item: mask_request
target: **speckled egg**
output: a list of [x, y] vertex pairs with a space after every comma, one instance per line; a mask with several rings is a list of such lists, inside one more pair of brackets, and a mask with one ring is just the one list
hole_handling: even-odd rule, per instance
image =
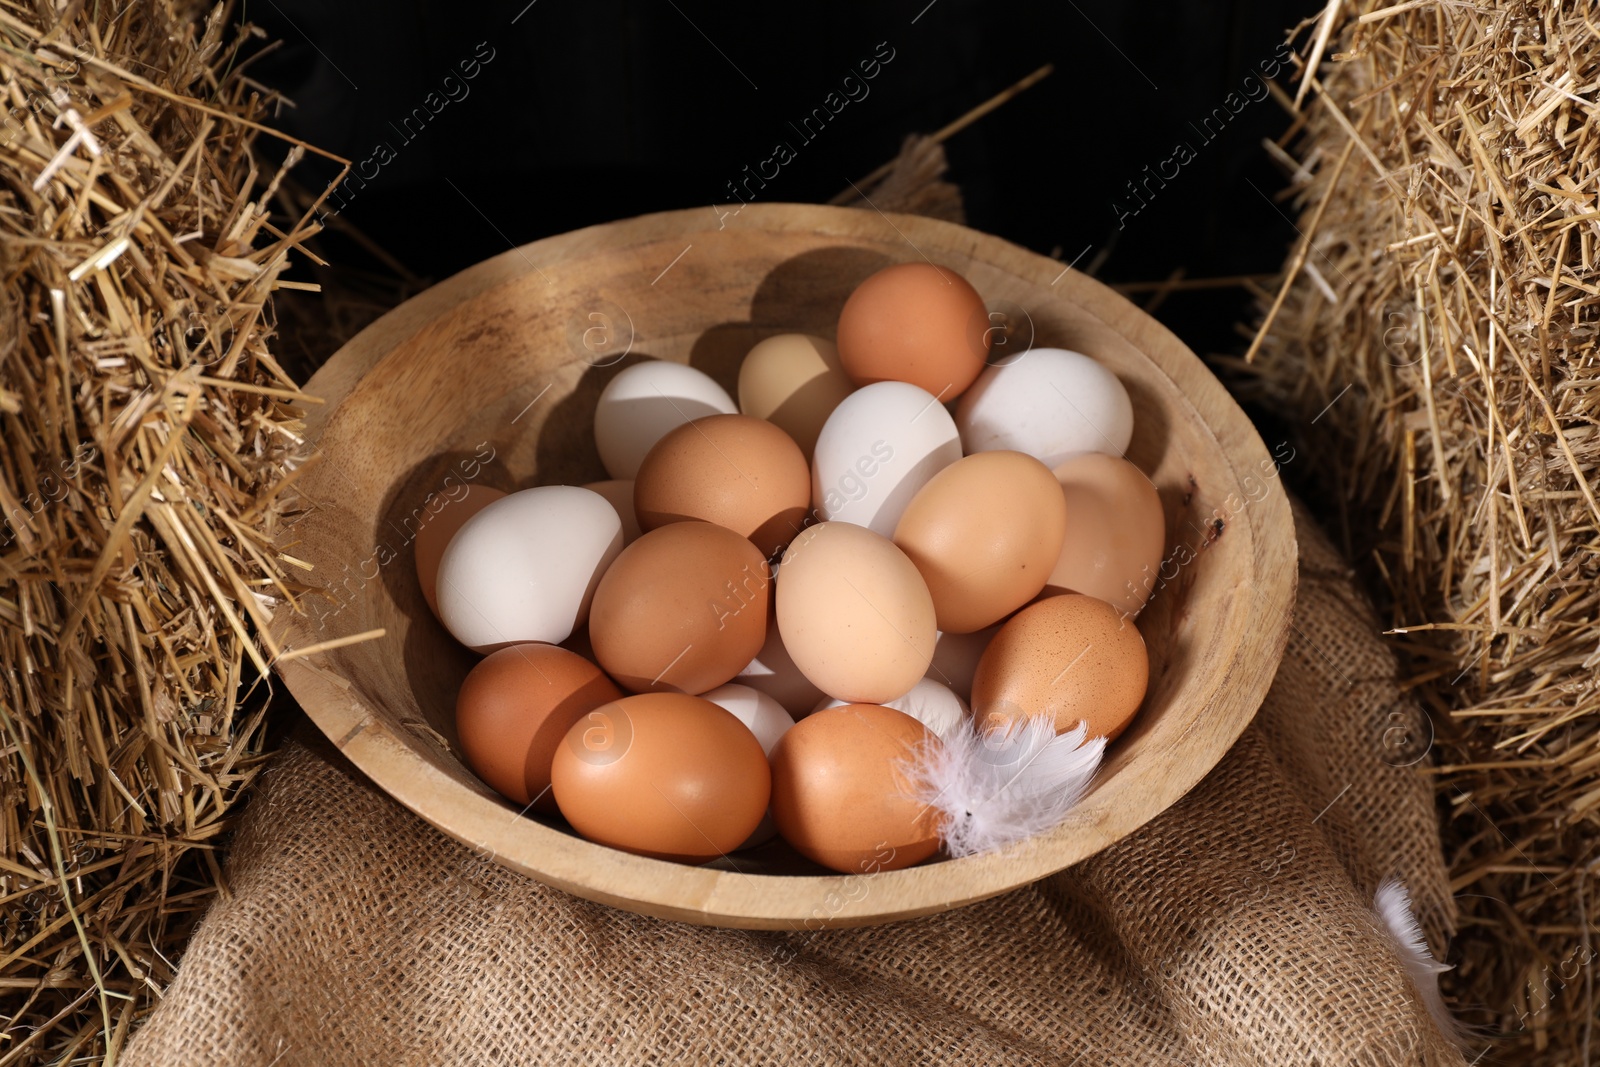
[[1058, 732], [1067, 732], [1087, 720], [1089, 737], [1116, 738], [1136, 714], [1146, 692], [1149, 673], [1148, 651], [1138, 629], [1107, 602], [1076, 593], [1043, 599], [1022, 610], [1002, 626], [981, 657], [972, 686], [972, 709], [975, 722], [986, 725], [1046, 714], [1054, 715]]

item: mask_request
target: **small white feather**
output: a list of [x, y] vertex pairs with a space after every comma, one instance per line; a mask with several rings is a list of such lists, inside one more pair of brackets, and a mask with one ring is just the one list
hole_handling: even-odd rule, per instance
[[1052, 716], [1039, 716], [980, 731], [968, 717], [941, 739], [927, 744], [914, 754], [908, 777], [914, 784], [914, 798], [937, 811], [940, 836], [949, 855], [957, 858], [1004, 847], [1056, 827], [1080, 799], [1099, 765], [1106, 739], [1086, 740], [1087, 724], [1058, 737]]
[[1414, 915], [1408, 891], [1398, 879], [1390, 878], [1380, 885], [1375, 895], [1374, 907], [1398, 950], [1402, 961], [1426, 1008], [1446, 1037], [1459, 1045], [1464, 1045], [1467, 1037], [1466, 1030], [1453, 1016], [1444, 1002], [1438, 986], [1438, 974], [1453, 969], [1436, 961], [1427, 946], [1424, 935]]

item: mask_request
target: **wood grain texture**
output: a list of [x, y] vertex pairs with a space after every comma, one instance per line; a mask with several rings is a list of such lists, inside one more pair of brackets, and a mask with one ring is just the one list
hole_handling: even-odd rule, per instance
[[[283, 662], [279, 672], [311, 718], [377, 784], [429, 822], [509, 866], [578, 895], [649, 915], [721, 926], [784, 929], [863, 925], [937, 912], [998, 894], [1069, 866], [1133, 831], [1178, 799], [1212, 768], [1254, 715], [1275, 673], [1285, 642], [1296, 582], [1296, 547], [1288, 503], [1262, 440], [1219, 383], [1176, 337], [1107, 288], [1060, 264], [963, 227], [916, 217], [804, 205], [749, 205], [723, 228], [710, 210], [663, 213], [576, 231], [509, 251], [445, 281], [384, 316], [338, 352], [307, 386], [329, 402], [310, 417], [315, 458], [300, 483], [311, 509], [278, 539], [281, 550], [309, 562], [328, 595], [299, 616], [281, 607], [273, 623], [291, 648], [383, 627], [387, 637]], [[557, 822], [531, 820], [486, 788], [452, 755], [454, 691], [475, 657], [453, 643], [429, 613], [412, 574], [409, 515], [428, 497], [467, 477], [505, 489], [604, 478], [590, 432], [599, 389], [623, 366], [650, 357], [690, 363], [733, 389], [739, 359], [760, 338], [796, 330], [831, 336], [839, 308], [856, 283], [884, 265], [921, 258], [958, 270], [1016, 326], [1011, 343], [1076, 348], [1106, 363], [1128, 387], [1136, 410], [1131, 459], [1153, 476], [1168, 516], [1169, 576], [1138, 622], [1151, 651], [1151, 687], [1139, 718], [1111, 748], [1091, 791], [1062, 827], [1000, 853], [868, 875], [839, 876], [806, 865], [780, 844], [694, 868], [627, 855], [580, 840]]]

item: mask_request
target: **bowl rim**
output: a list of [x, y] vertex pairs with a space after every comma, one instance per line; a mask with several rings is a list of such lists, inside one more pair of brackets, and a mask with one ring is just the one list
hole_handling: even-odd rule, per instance
[[[525, 818], [504, 818], [513, 806], [478, 794], [423, 757], [385, 724], [315, 652], [276, 664], [288, 690], [328, 739], [381, 789], [434, 826], [488, 858], [573, 894], [642, 914], [714, 926], [798, 930], [874, 924], [941, 912], [1006, 892], [1070, 867], [1136, 830], [1178, 801], [1216, 765], [1253, 719], [1276, 673], [1287, 640], [1298, 575], [1295, 535], [1287, 494], [1276, 484], [1229, 528], [1230, 536], [1249, 536], [1254, 600], [1249, 624], [1237, 627], [1222, 685], [1201, 714], [1208, 728], [1187, 731], [1185, 758], [1169, 758], [1163, 773], [1139, 781], [1147, 796], [1138, 804], [1123, 803], [1114, 777], [1091, 793], [1057, 830], [995, 853], [859, 875], [774, 875], [694, 867], [622, 853]], [[1111, 289], [1060, 263], [969, 227], [919, 216], [877, 212], [902, 238], [926, 234], [940, 249], [969, 248], [968, 258], [1036, 283], [1121, 336], [1189, 403], [1234, 478], [1269, 456], [1251, 422], [1203, 362], [1172, 333]], [[330, 418], [393, 348], [416, 334], [441, 313], [583, 249], [639, 246], [716, 230], [704, 209], [684, 209], [604, 223], [531, 242], [471, 266], [392, 309], [348, 341], [313, 375], [304, 390], [324, 401], [307, 411], [305, 441], [315, 449]], [[861, 243], [863, 209], [800, 204], [746, 204], [735, 226], [767, 232], [799, 231]], [[274, 611], [273, 630], [296, 636], [296, 617], [286, 603]], [[763, 883], [782, 880], [784, 892], [763, 891]], [[1253, 646], [1248, 659], [1238, 653], [1247, 638]]]

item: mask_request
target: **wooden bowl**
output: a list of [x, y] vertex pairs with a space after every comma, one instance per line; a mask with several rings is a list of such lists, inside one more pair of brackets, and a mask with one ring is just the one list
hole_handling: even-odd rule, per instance
[[[290, 691], [329, 738], [383, 789], [432, 824], [499, 862], [574, 894], [644, 914], [719, 926], [782, 929], [862, 925], [938, 912], [1008, 891], [1080, 861], [1143, 825], [1192, 788], [1241, 734], [1264, 697], [1282, 654], [1296, 582], [1296, 548], [1288, 503], [1263, 442], [1221, 385], [1177, 338], [1125, 300], [1078, 272], [982, 233], [926, 218], [808, 205], [750, 205], [723, 223], [709, 209], [665, 213], [584, 229], [513, 249], [433, 287], [379, 319], [333, 356], [307, 386], [326, 401], [307, 420], [315, 457], [298, 482], [309, 508], [278, 540], [282, 552], [308, 563], [328, 598], [306, 597], [302, 615], [281, 606], [273, 622], [286, 647], [303, 649], [381, 628], [384, 636], [285, 660], [279, 668]], [[1138, 622], [1152, 655], [1149, 693], [1135, 724], [1110, 747], [1092, 788], [1063, 826], [1001, 852], [889, 872], [843, 876], [812, 867], [779, 842], [701, 868], [637, 857], [583, 841], [557, 820], [529, 818], [478, 781], [456, 756], [453, 697], [475, 657], [452, 641], [426, 607], [414, 574], [410, 541], [427, 498], [472, 480], [506, 489], [604, 479], [591, 432], [593, 407], [604, 383], [624, 366], [648, 357], [691, 363], [733, 391], [739, 360], [757, 340], [790, 330], [832, 336], [839, 309], [857, 282], [887, 264], [925, 259], [960, 271], [984, 296], [1013, 353], [1032, 343], [1088, 352], [1115, 371], [1130, 391], [1137, 415], [1131, 458], [1153, 477], [1167, 510], [1170, 556], [1160, 589]]]

